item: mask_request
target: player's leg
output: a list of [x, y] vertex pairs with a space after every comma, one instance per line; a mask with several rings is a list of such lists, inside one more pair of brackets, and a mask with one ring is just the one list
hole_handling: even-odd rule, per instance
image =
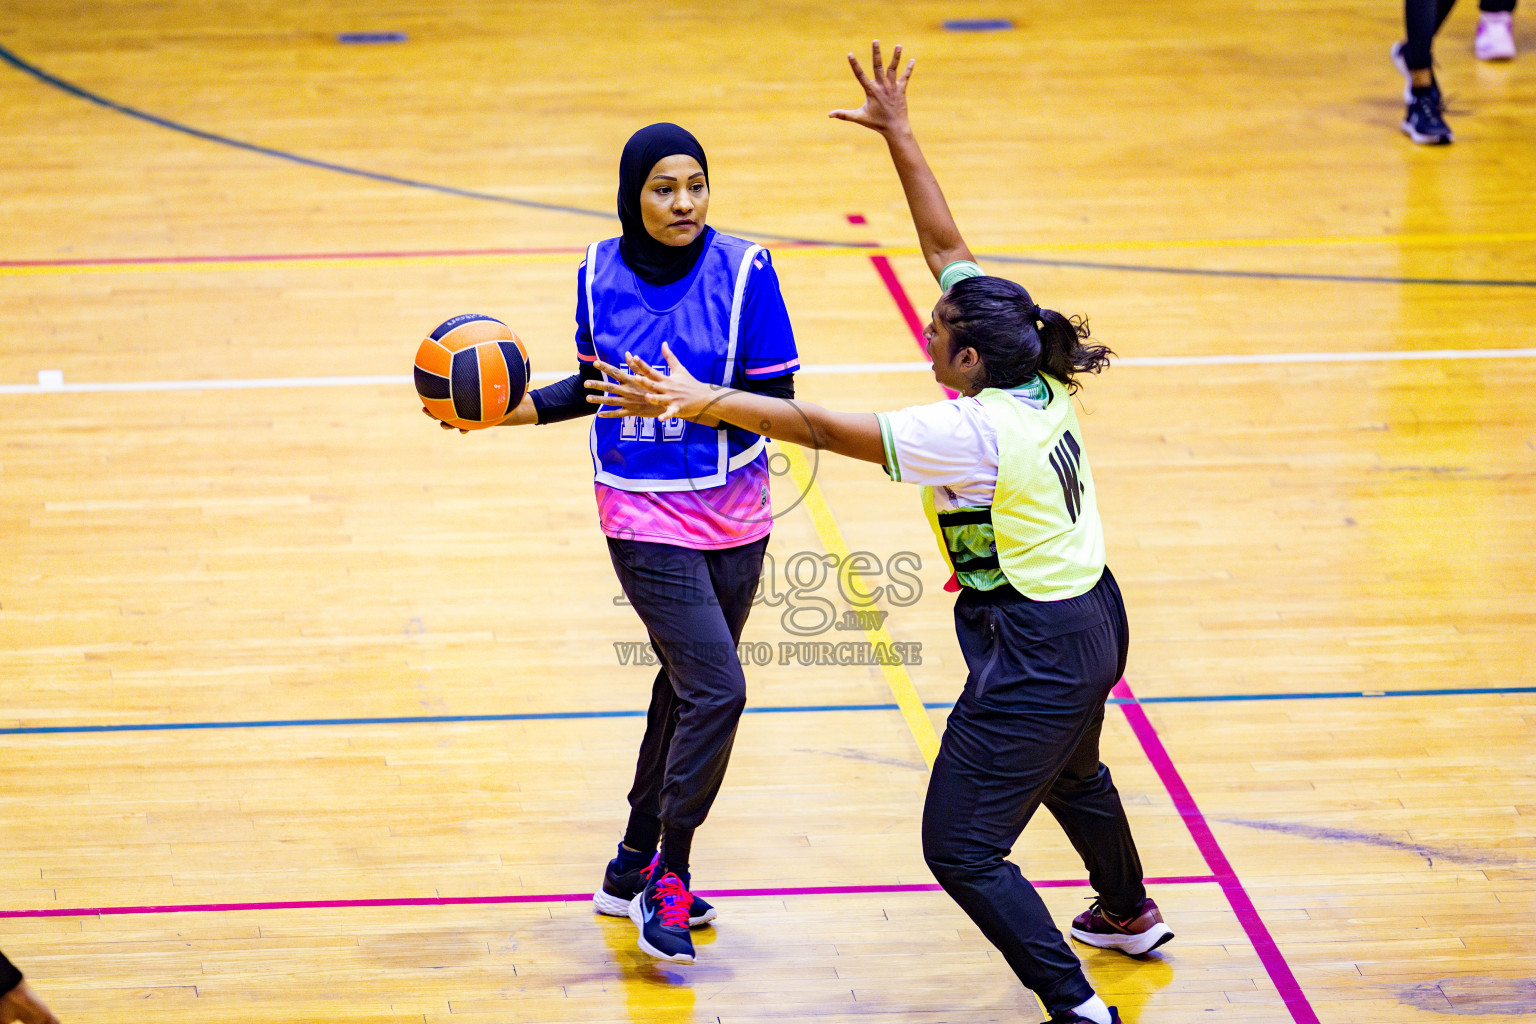
[[[692, 962], [693, 948], [686, 929], [715, 917], [707, 902], [692, 896], [688, 866], [694, 830], [704, 821], [723, 780], [739, 718], [745, 703], [745, 680], [734, 646], [757, 582], [754, 574], [741, 587], [748, 590], [744, 608], [735, 588], [719, 593], [712, 563], [722, 562], [722, 554], [643, 542], [609, 540], [615, 567], [661, 658], [672, 693], [669, 715], [661, 731], [665, 755], [656, 802], [662, 826], [658, 862], [653, 866], [645, 889], [632, 901], [628, 912], [641, 928], [640, 947], [653, 956], [678, 962]], [[649, 772], [643, 790], [654, 784], [654, 764], [642, 763], [639, 775]], [[755, 546], [758, 567], [765, 541]]]
[[1164, 921], [1155, 902], [1146, 895], [1139, 856], [1123, 806], [1108, 769], [1099, 759], [1099, 738], [1103, 720], [1102, 708], [1043, 801], [1082, 858], [1097, 898], [1089, 908], [1074, 919], [1070, 934], [1081, 942], [1104, 948], [1115, 948], [1131, 956], [1144, 953], [1171, 940], [1174, 933]]
[[[661, 665], [654, 679], [645, 732], [639, 750], [633, 784], [628, 799], [631, 809], [624, 836], [605, 870], [603, 884], [594, 895], [594, 910], [614, 916], [628, 916], [629, 903], [651, 877], [651, 865], [661, 835], [660, 792], [674, 718], [675, 697], [661, 651], [653, 636], [649, 639]], [[640, 608], [665, 599], [673, 592], [667, 558], [671, 549], [657, 544], [648, 572], [638, 573], [629, 570], [635, 558], [620, 559], [611, 549], [611, 555], [620, 584], [631, 606]]]
[[594, 895], [593, 906], [598, 913], [614, 916], [628, 916], [629, 904], [648, 882], [662, 831], [660, 815], [660, 793], [675, 716], [676, 698], [664, 663], [654, 679], [645, 732], [639, 750], [634, 780], [628, 799], [631, 809], [625, 832], [614, 857], [606, 867], [602, 885]]
[[[1142, 867], [1123, 805], [1108, 768], [1100, 761], [1099, 744], [1104, 718], [1103, 704], [1095, 710], [1076, 747], [1043, 800], [1085, 863], [1097, 898], [1091, 907], [1074, 919], [1071, 934], [1080, 941], [1137, 956], [1174, 938], [1154, 901], [1146, 897]], [[1102, 645], [1102, 649], [1081, 656], [1086, 664], [1101, 664], [1108, 670], [1098, 683], [1123, 678], [1128, 653], [1129, 629], [1123, 599], [1113, 574], [1107, 567], [1094, 590], [1085, 596], [1101, 605], [1110, 632], [1083, 634], [1084, 643]]]
[[1455, 0], [1404, 0], [1405, 41], [1394, 45], [1392, 55], [1393, 62], [1405, 79], [1404, 100], [1407, 108], [1400, 128], [1415, 142], [1422, 144], [1444, 144], [1452, 141], [1452, 135], [1443, 118], [1443, 100], [1433, 72], [1432, 44], [1435, 36], [1454, 4]]
[[698, 552], [704, 573], [698, 588], [709, 596], [701, 605], [692, 604], [679, 611], [687, 620], [671, 629], [686, 632], [694, 640], [680, 656], [668, 655], [672, 683], [680, 708], [669, 747], [660, 800], [660, 815], [664, 824], [661, 848], [662, 861], [681, 874], [687, 874], [692, 831], [703, 823], [723, 781], [746, 694], [744, 675], [735, 650], [755, 596], [768, 541], [767, 537], [730, 549]]
[[[998, 949], [1024, 985], [1034, 991], [1053, 1015], [1091, 1007], [1098, 1001], [1080, 966], [1038, 894], [1006, 856], [1078, 744], [1090, 719], [1113, 683], [1095, 684], [1115, 666], [1112, 658], [1083, 677], [1074, 636], [1048, 636], [1056, 630], [1040, 616], [1077, 619], [1076, 625], [1109, 632], [1102, 614], [1079, 598], [1066, 602], [981, 605], [963, 600], [956, 605], [957, 634], [970, 671], [966, 687], [949, 718], [928, 791], [923, 820], [924, 856], [939, 882]], [[1081, 1019], [1111, 1019], [1105, 1007]]]
[[[688, 617], [688, 609], [707, 608], [714, 602], [706, 588], [707, 572], [699, 552], [671, 545], [609, 539], [610, 554], [623, 591], [644, 622], [661, 665], [653, 683], [646, 728], [637, 757], [635, 776], [629, 796], [631, 811], [624, 838], [605, 872], [603, 887], [594, 895], [594, 908], [601, 913], [628, 917], [630, 903], [655, 876], [654, 855], [664, 832], [661, 815], [662, 793], [680, 708], [669, 659], [683, 654], [692, 640], [678, 621]], [[716, 916], [714, 908], [701, 899], [691, 909], [689, 926], [704, 924]]]
[[1122, 914], [1139, 907], [1145, 898], [1141, 864], [1120, 797], [1107, 767], [1099, 761], [1099, 740], [1104, 716], [1102, 710], [1096, 713], [1081, 741], [1043, 800], [1083, 860], [1092, 886], [1104, 905]]

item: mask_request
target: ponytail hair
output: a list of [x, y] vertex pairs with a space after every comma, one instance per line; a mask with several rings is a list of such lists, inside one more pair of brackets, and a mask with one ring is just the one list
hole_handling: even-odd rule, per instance
[[1082, 386], [1075, 376], [1084, 372], [1098, 373], [1108, 364], [1112, 351], [1101, 344], [1084, 345], [1090, 333], [1086, 319], [1076, 316], [1069, 318], [1056, 311], [1038, 307], [1021, 285], [1001, 277], [979, 276], [959, 280], [942, 296], [934, 313], [947, 327], [952, 340], [952, 351], [973, 347], [982, 359], [985, 386], [1004, 389], [1022, 386], [1038, 372], [1061, 380], [1072, 394]]

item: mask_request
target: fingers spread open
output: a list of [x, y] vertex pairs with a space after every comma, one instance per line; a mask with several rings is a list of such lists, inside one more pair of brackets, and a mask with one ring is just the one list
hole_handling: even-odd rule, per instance
[[856, 79], [863, 88], [867, 91], [871, 89], [872, 84], [855, 55], [851, 53], [848, 56], [848, 60]]
[[601, 372], [618, 380], [630, 379], [630, 375], [626, 372], [600, 359], [596, 359], [593, 365]]
[[[663, 341], [662, 346], [662, 353], [670, 369], [675, 370], [683, 370], [681, 361], [676, 357], [667, 343]], [[663, 375], [656, 373], [656, 378], [660, 379]]]
[[584, 382], [584, 387], [593, 391], [600, 391], [610, 393], [620, 393], [627, 390], [627, 386], [622, 382], [603, 380], [591, 380]]

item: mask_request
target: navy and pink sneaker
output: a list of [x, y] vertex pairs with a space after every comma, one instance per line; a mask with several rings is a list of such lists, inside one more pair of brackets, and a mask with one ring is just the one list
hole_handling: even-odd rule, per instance
[[[610, 861], [605, 871], [602, 885], [593, 895], [593, 907], [596, 912], [603, 915], [623, 917], [629, 915], [629, 904], [646, 886], [659, 858], [654, 856], [649, 864], [626, 872], [619, 870], [619, 861], [617, 857]], [[716, 909], [701, 897], [694, 895], [690, 911], [690, 927], [699, 927], [715, 920], [718, 914]], [[688, 879], [683, 877], [684, 888], [688, 886]]]
[[642, 951], [658, 959], [677, 963], [690, 964], [694, 962], [694, 950], [690, 932], [690, 909], [695, 900], [677, 874], [667, 871], [658, 878], [653, 870], [651, 882], [629, 903], [628, 915], [639, 928], [638, 945]]

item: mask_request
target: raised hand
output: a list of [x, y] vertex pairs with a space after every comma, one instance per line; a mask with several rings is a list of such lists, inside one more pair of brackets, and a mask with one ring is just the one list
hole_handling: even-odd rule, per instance
[[915, 65], [915, 59], [909, 60], [904, 68], [899, 71], [902, 48], [899, 44], [895, 47], [889, 66], [883, 67], [879, 40], [872, 42], [872, 74], [866, 74], [855, 55], [850, 52], [847, 58], [854, 75], [865, 92], [865, 103], [856, 110], [839, 109], [830, 112], [828, 116], [865, 126], [886, 136], [909, 129], [905, 88]]
[[596, 367], [613, 379], [587, 381], [585, 387], [604, 394], [588, 396], [588, 401], [616, 408], [598, 410], [598, 415], [607, 419], [635, 415], [663, 419], [677, 418], [698, 419], [718, 395], [720, 389], [696, 380], [675, 356], [664, 342], [662, 351], [668, 365], [668, 372], [664, 373], [626, 352], [627, 371], [598, 360]]
[[0, 995], [0, 1021], [4, 1024], [60, 1024], [59, 1020], [35, 994], [23, 980], [9, 992]]

